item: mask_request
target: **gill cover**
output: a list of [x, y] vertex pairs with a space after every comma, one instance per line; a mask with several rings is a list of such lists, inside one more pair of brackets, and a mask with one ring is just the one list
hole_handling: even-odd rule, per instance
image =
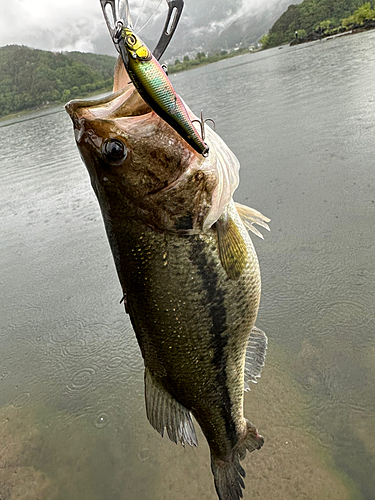
[[239, 182], [239, 171], [240, 165], [237, 158], [217, 133], [207, 126], [206, 129], [206, 140], [210, 148], [210, 154], [205, 160], [202, 165], [202, 169], [214, 169], [217, 179], [217, 185], [213, 192], [211, 209], [204, 223], [203, 229], [208, 229], [220, 218], [225, 208], [229, 203], [235, 190], [238, 186]]

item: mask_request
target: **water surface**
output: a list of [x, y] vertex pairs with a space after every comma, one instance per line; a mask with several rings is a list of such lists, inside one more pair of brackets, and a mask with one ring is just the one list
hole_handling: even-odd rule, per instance
[[[217, 130], [241, 161], [241, 181], [235, 199], [258, 209], [272, 219], [272, 230], [263, 241], [254, 238], [262, 270], [263, 295], [257, 324], [269, 335], [267, 363], [260, 381], [245, 398], [245, 413], [267, 439], [262, 450], [246, 458], [247, 480], [244, 498], [275, 500], [310, 499], [375, 499], [375, 362], [374, 259], [375, 176], [374, 167], [375, 123], [375, 31], [353, 36], [241, 56], [171, 77], [176, 88], [193, 110], [215, 120]], [[215, 499], [208, 448], [201, 435], [199, 449], [183, 449], [160, 437], [146, 421], [143, 396], [143, 362], [128, 318], [119, 302], [121, 293], [95, 196], [75, 145], [70, 119], [61, 108], [0, 123], [1, 198], [0, 281], [2, 299], [0, 305], [0, 497], [6, 499], [167, 500]]]

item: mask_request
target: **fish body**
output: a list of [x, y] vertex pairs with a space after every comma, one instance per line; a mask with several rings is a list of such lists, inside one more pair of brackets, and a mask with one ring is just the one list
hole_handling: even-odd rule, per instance
[[[238, 183], [238, 161], [222, 140], [209, 127], [207, 137], [211, 150], [209, 157], [205, 159], [187, 146], [176, 131], [148, 108], [135, 90], [127, 88], [97, 102], [73, 101], [66, 106], [74, 124], [77, 145], [91, 177], [91, 182], [98, 199], [123, 292], [126, 309], [130, 316], [145, 363], [145, 392], [147, 417], [154, 428], [163, 435], [165, 430], [173, 441], [196, 446], [197, 442], [192, 416], [196, 419], [208, 441], [216, 490], [220, 500], [237, 500], [242, 497], [244, 471], [239, 462], [250, 451], [261, 448], [263, 440], [254, 426], [243, 416], [243, 393], [249, 381], [256, 381], [263, 365], [267, 340], [265, 334], [254, 326], [259, 305], [261, 284], [258, 260], [246, 227], [252, 228], [253, 221], [266, 227], [268, 220], [258, 212], [235, 204], [231, 196]], [[120, 87], [121, 77], [114, 79]]]
[[132, 29], [126, 27], [121, 30], [121, 38], [124, 44], [120, 51], [127, 71], [131, 80], [144, 100], [159, 116], [173, 127], [186, 141], [191, 146], [199, 153], [205, 156], [208, 154], [208, 146], [197, 132], [181, 99], [175, 91], [171, 82], [162, 67], [142, 40], [136, 35]]

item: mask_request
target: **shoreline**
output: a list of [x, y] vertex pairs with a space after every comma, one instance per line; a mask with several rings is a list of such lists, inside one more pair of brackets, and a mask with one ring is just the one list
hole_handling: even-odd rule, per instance
[[253, 54], [262, 50], [258, 48], [252, 50], [241, 48], [243, 49], [234, 50], [223, 55], [219, 54], [208, 55], [199, 62], [195, 64], [196, 59], [192, 59], [188, 61], [183, 61], [178, 64], [171, 64], [168, 68], [168, 73], [175, 74], [208, 65], [217, 62], [224, 60], [233, 58], [242, 55], [249, 54]]
[[[186, 67], [181, 68], [177, 67], [180, 65], [171, 64], [168, 69], [170, 75], [179, 73], [204, 66], [210, 64], [223, 60], [233, 58], [241, 55], [259, 52], [261, 49], [248, 50], [240, 49], [240, 50], [231, 52], [224, 55], [218, 54], [210, 56], [206, 56], [202, 61], [197, 64], [192, 64], [193, 59], [186, 63], [182, 62], [180, 64], [181, 66], [186, 65]], [[22, 115], [27, 115], [39, 111], [65, 105], [65, 103], [55, 101], [48, 104], [37, 107], [21, 110], [17, 112], [2, 116], [0, 116], [0, 126], [3, 121], [20, 118]], [[112, 92], [112, 86], [109, 88], [105, 88], [98, 91], [98, 88], [93, 92], [75, 97], [73, 99], [83, 99], [92, 96], [103, 94], [107, 92]]]
[[369, 20], [369, 23], [359, 26], [355, 26], [350, 29], [343, 31], [335, 33], [333, 31], [325, 33], [320, 34], [320, 35], [315, 32], [311, 33], [305, 37], [298, 39], [292, 40], [289, 44], [289, 46], [294, 46], [315, 41], [328, 40], [340, 37], [352, 35], [365, 32], [370, 31], [375, 29], [375, 20]]
[[[17, 119], [23, 116], [26, 116], [35, 112], [46, 110], [59, 107], [64, 107], [66, 103], [56, 101], [44, 105], [32, 108], [22, 110], [6, 115], [0, 117], [0, 127], [3, 122], [8, 120]], [[74, 99], [83, 99], [99, 95], [104, 94], [108, 92], [112, 92], [112, 85], [111, 87], [98, 90], [98, 89], [93, 92], [75, 97]]]
[[21, 110], [21, 111], [6, 115], [0, 117], [0, 126], [3, 121], [14, 119], [15, 119], [19, 118], [23, 116], [26, 116], [31, 113], [45, 110], [53, 108], [53, 107], [64, 106], [64, 104], [60, 103], [50, 103], [52, 104], [45, 105], [38, 107], [30, 109]]
[[[362, 33], [368, 31], [375, 30], [375, 20], [370, 20], [370, 24], [356, 27], [349, 30], [338, 33], [330, 32], [326, 34], [318, 35], [316, 33], [312, 33], [305, 37], [300, 39], [293, 40], [287, 45], [294, 46], [316, 41], [327, 40]], [[268, 47], [265, 49], [259, 49], [244, 51], [244, 50], [233, 53], [229, 53], [224, 55], [208, 56], [198, 64], [192, 64], [184, 68], [175, 68], [176, 64], [169, 67], [169, 72], [171, 75], [187, 71], [201, 67], [223, 60], [246, 54], [251, 54], [276, 47]], [[23, 116], [26, 116], [34, 112], [42, 111], [61, 106], [64, 107], [66, 103], [53, 102], [38, 107], [25, 109], [8, 115], [0, 116], [0, 126], [5, 121], [19, 118]], [[82, 99], [106, 93], [112, 91], [112, 87], [106, 89], [102, 89], [99, 93], [96, 91], [86, 94], [78, 96], [74, 99]], [[211, 57], [215, 57], [215, 60], [209, 60]], [[278, 46], [282, 47], [283, 45]]]

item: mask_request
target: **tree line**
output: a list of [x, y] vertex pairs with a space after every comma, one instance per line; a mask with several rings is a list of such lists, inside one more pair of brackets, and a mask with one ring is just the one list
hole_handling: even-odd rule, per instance
[[6, 115], [52, 103], [63, 103], [72, 98], [81, 97], [92, 92], [110, 89], [113, 84], [113, 72], [116, 58], [108, 56], [76, 52], [52, 52], [33, 49], [24, 46], [10, 45], [0, 48], [0, 116]]
[[[108, 56], [77, 52], [52, 52], [35, 49], [23, 46], [11, 45], [0, 48], [0, 117], [54, 103], [64, 103], [73, 98], [79, 98], [96, 91], [110, 90], [113, 85], [113, 74], [116, 58]], [[176, 59], [173, 65], [169, 65], [169, 72], [180, 72], [201, 65], [232, 57], [249, 52], [248, 47], [229, 52], [224, 50], [207, 55], [203, 52], [197, 52], [195, 59], [185, 55], [183, 60]]]
[[290, 42], [295, 36], [295, 31], [301, 39], [308, 34], [318, 30], [322, 32], [329, 30], [331, 34], [343, 30], [347, 29], [354, 24], [362, 24], [365, 20], [375, 18], [375, 12], [373, 8], [375, 3], [362, 0], [305, 0], [297, 5], [290, 5], [287, 10], [274, 24], [267, 35], [264, 35], [260, 41], [264, 48], [268, 48], [284, 44]]
[[242, 47], [237, 49], [230, 52], [223, 50], [213, 53], [206, 55], [206, 52], [198, 52], [195, 58], [191, 58], [186, 54], [181, 62], [178, 58], [173, 64], [168, 65], [168, 71], [171, 73], [175, 73], [183, 71], [199, 66], [219, 61], [220, 60], [234, 57], [241, 54], [249, 53], [249, 49], [246, 47]]

